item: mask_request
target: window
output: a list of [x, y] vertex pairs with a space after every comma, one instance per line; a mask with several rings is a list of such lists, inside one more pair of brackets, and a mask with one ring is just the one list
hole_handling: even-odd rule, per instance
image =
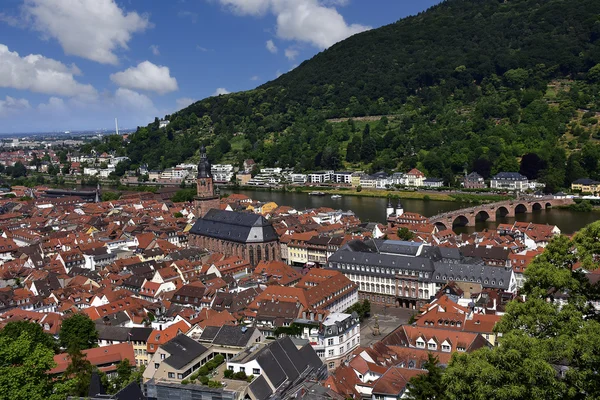
[[240, 372], [245, 372], [245, 367], [240, 367]]
[[183, 379], [183, 374], [177, 374], [178, 379]]
[[228, 366], [228, 369], [232, 371], [234, 370], [234, 366]]
[[328, 351], [328, 356], [333, 356], [334, 354], [334, 350], [332, 349]]
[[428, 349], [431, 350], [435, 350], [437, 349], [437, 345], [434, 343], [428, 343]]
[[446, 344], [443, 344], [442, 347], [442, 351], [445, 352], [450, 352], [450, 346]]
[[260, 369], [256, 368], [253, 368], [253, 375], [259, 375], [260, 373]]
[[161, 366], [160, 365], [159, 363], [155, 363], [154, 365], [155, 369], [157, 369]]
[[332, 339], [331, 337], [329, 340], [328, 338], [327, 344], [328, 346], [332, 346], [334, 341], [333, 337]]
[[333, 369], [335, 367], [335, 363], [334, 362], [330, 362], [328, 365], [328, 366], [329, 369]]
[[425, 343], [421, 340], [420, 340], [416, 342], [417, 347], [422, 348], [426, 347], [425, 346]]
[[160, 359], [163, 360], [167, 357], [166, 356], [165, 354], [160, 354]]
[[168, 374], [168, 378], [173, 379], [175, 378], [175, 374], [173, 372], [169, 372]]

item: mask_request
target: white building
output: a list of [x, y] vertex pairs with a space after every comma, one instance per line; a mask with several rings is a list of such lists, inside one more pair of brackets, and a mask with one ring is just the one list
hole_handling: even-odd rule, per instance
[[351, 182], [352, 172], [335, 172], [333, 175], [333, 179], [332, 179], [334, 183], [343, 184], [351, 184]]
[[308, 179], [310, 183], [320, 184], [329, 182], [331, 181], [334, 174], [334, 172], [332, 171], [319, 171], [317, 172], [309, 173], [308, 175]]
[[211, 172], [213, 176], [213, 180], [216, 182], [230, 182], [232, 178], [234, 173], [234, 169], [233, 165], [227, 164], [215, 164], [211, 166]]
[[516, 172], [501, 172], [492, 177], [490, 184], [490, 188], [494, 189], [498, 189], [510, 191], [524, 191], [529, 189], [529, 183], [528, 178]]
[[290, 175], [290, 181], [294, 184], [303, 184], [307, 183], [308, 179], [307, 175], [305, 174], [304, 174], [295, 173]]
[[327, 366], [329, 370], [333, 370], [345, 361], [348, 357], [360, 344], [360, 322], [357, 314], [336, 313], [329, 314], [320, 325], [318, 329], [314, 328], [310, 329], [304, 328], [303, 338], [308, 339], [316, 353]]
[[171, 180], [180, 180], [185, 178], [189, 173], [189, 171], [185, 169], [175, 167], [177, 168], [168, 168], [163, 171], [160, 176], [160, 179]]

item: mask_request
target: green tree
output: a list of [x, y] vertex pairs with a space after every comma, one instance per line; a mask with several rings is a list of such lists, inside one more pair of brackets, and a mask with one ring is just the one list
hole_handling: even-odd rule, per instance
[[59, 342], [62, 348], [82, 350], [91, 348], [97, 346], [98, 334], [94, 322], [85, 314], [78, 313], [66, 319], [62, 323], [59, 335]]
[[409, 241], [413, 239], [414, 238], [414, 234], [409, 229], [405, 227], [402, 227], [398, 229], [397, 234], [400, 240]]
[[196, 195], [196, 189], [181, 189], [176, 192], [172, 199], [174, 203], [184, 202], [188, 202], [193, 201], [193, 200]]
[[105, 192], [103, 193], [102, 194], [102, 201], [112, 201], [117, 200], [121, 197], [120, 193], [116, 192]]
[[73, 343], [67, 352], [70, 362], [63, 375], [63, 380], [73, 380], [73, 386], [72, 384], [70, 395], [75, 396], [83, 397], [88, 394], [93, 368], [90, 362], [86, 358], [76, 343]]
[[5, 337], [11, 340], [17, 340], [23, 333], [27, 333], [34, 343], [38, 343], [54, 351], [58, 349], [56, 342], [52, 336], [44, 332], [41, 326], [35, 323], [27, 321], [16, 321], [10, 322], [0, 331], [0, 339]]
[[21, 334], [16, 338], [6, 335], [0, 335], [0, 398], [15, 400], [42, 400], [50, 398], [52, 393], [52, 382], [47, 372], [55, 366], [52, 349], [47, 347], [41, 342], [36, 342], [34, 337], [27, 330], [23, 330]]
[[425, 374], [419, 375], [410, 379], [408, 387], [408, 399], [415, 400], [430, 400], [434, 399], [439, 400], [444, 400], [448, 398], [445, 395], [446, 389], [442, 382], [443, 371], [439, 364], [439, 359], [431, 353], [428, 354], [428, 359], [423, 366], [423, 369], [429, 371]]
[[27, 170], [25, 166], [22, 162], [18, 161], [11, 167], [11, 175], [14, 179], [15, 178], [23, 177], [27, 175]]

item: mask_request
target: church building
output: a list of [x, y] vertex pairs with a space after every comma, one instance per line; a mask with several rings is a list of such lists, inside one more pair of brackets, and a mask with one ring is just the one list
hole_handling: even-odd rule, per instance
[[281, 260], [279, 238], [271, 223], [262, 216], [251, 213], [220, 210], [219, 197], [215, 189], [211, 171], [211, 165], [206, 156], [205, 147], [201, 148], [201, 158], [198, 166], [197, 185], [197, 195], [195, 199], [195, 206], [199, 217], [190, 231], [189, 241], [191, 246], [225, 254], [227, 256], [237, 256], [248, 261], [254, 267], [261, 261]]

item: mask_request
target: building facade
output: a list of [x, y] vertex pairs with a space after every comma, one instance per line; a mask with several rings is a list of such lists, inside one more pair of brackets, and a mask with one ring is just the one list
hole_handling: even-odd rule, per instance
[[365, 299], [375, 303], [406, 308], [417, 309], [428, 303], [433, 295], [448, 282], [462, 282], [469, 285], [476, 291], [482, 288], [494, 288], [512, 292], [516, 291], [516, 279], [510, 266], [486, 266], [483, 260], [476, 258], [467, 258], [457, 249], [429, 246], [419, 243], [385, 240], [370, 240], [365, 242], [359, 241], [349, 242], [329, 258], [328, 268], [340, 271], [359, 286], [359, 300]]
[[529, 189], [529, 183], [528, 178], [516, 172], [501, 172], [492, 177], [490, 184], [490, 188], [494, 189], [498, 189], [514, 191], [524, 191]]

